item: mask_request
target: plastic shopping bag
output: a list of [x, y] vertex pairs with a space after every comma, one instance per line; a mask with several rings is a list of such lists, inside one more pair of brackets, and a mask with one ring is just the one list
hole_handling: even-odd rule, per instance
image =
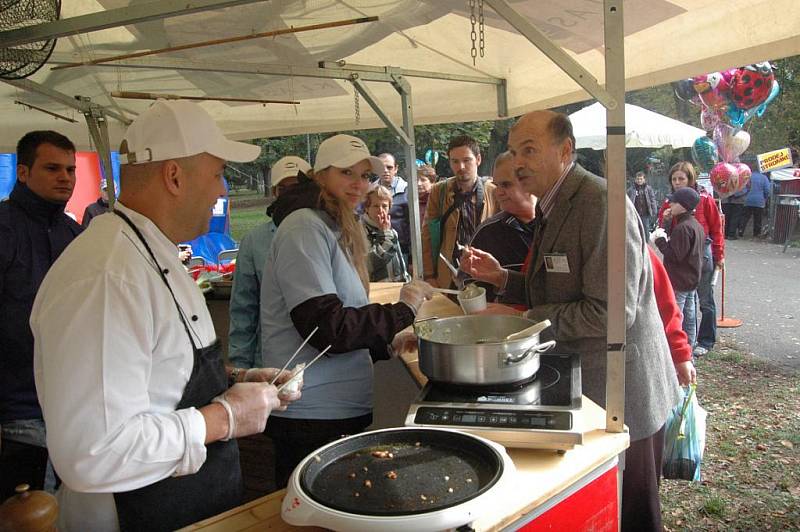
[[701, 463], [705, 445], [706, 422], [707, 412], [699, 406], [695, 392], [696, 386], [693, 384], [684, 389], [684, 401], [673, 408], [668, 418], [665, 428], [665, 444], [663, 462], [663, 477], [669, 479], [677, 479], [695, 481], [700, 481]]

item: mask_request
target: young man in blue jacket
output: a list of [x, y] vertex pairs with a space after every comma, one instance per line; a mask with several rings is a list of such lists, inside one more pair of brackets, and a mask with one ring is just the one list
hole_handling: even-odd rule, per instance
[[45, 426], [35, 387], [33, 365], [33, 338], [29, 323], [32, 305], [40, 285], [49, 269], [63, 251], [83, 229], [65, 213], [64, 209], [73, 192], [76, 181], [75, 146], [67, 137], [53, 131], [34, 131], [22, 136], [17, 145], [17, 181], [7, 201], [0, 203], [0, 339], [0, 424], [2, 428], [2, 448], [0, 452], [0, 501], [12, 496], [16, 485], [26, 483], [33, 489], [54, 488], [54, 475], [45, 486], [48, 460]]

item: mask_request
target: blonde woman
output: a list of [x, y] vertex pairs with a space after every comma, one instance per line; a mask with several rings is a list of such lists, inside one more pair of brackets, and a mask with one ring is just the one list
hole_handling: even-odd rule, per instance
[[403, 286], [398, 303], [383, 305], [369, 303], [368, 292], [367, 242], [364, 231], [354, 211], [365, 198], [372, 174], [382, 172], [383, 166], [379, 159], [371, 156], [363, 140], [347, 135], [337, 135], [323, 141], [317, 153], [313, 181], [305, 180], [277, 199], [272, 217], [278, 227], [265, 266], [261, 297], [262, 353], [264, 361], [274, 361], [280, 368], [316, 327], [320, 327], [296, 358], [296, 363], [308, 363], [329, 344], [332, 348], [304, 374], [303, 396], [278, 417], [271, 418], [266, 431], [275, 444], [276, 487], [284, 487], [295, 465], [315, 449], [346, 434], [359, 433], [372, 422], [372, 365], [374, 361], [389, 358], [402, 349], [407, 336], [396, 334], [411, 324], [422, 302], [432, 296], [430, 286], [418, 280]]

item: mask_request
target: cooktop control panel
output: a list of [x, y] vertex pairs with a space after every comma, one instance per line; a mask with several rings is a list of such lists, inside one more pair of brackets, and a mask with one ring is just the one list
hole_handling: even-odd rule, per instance
[[573, 426], [572, 412], [566, 411], [555, 411], [537, 410], [533, 411], [492, 409], [468, 409], [427, 406], [419, 406], [414, 417], [414, 423], [420, 425], [430, 425], [457, 426], [467, 428], [533, 429], [552, 430], [571, 430]]

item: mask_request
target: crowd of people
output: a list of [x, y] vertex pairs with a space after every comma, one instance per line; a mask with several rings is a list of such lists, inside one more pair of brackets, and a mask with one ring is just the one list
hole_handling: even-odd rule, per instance
[[[223, 192], [222, 175], [226, 161], [251, 161], [260, 154], [257, 146], [229, 141], [202, 107], [183, 101], [158, 101], [130, 124], [121, 147], [120, 194], [113, 211], [95, 217], [84, 229], [63, 213], [75, 183], [75, 146], [54, 132], [31, 132], [18, 143], [19, 178], [9, 201], [0, 204], [1, 319], [0, 418], [2, 429], [0, 500], [10, 496], [18, 482], [58, 490], [62, 530], [174, 529], [229, 509], [242, 500], [237, 438], [265, 432], [275, 445], [276, 486], [285, 486], [294, 467], [313, 450], [346, 434], [362, 432], [372, 421], [373, 364], [414, 348], [417, 338], [405, 331], [435, 287], [446, 288], [477, 281], [490, 289], [488, 313], [512, 314], [553, 322], [548, 332], [561, 351], [581, 354], [584, 395], [605, 405], [607, 294], [606, 181], [577, 165], [571, 124], [565, 115], [548, 111], [529, 112], [511, 129], [507, 151], [495, 159], [491, 176], [479, 176], [482, 155], [478, 142], [467, 136], [454, 136], [446, 149], [453, 177], [439, 180], [430, 165], [417, 167], [424, 270], [412, 280], [407, 186], [391, 153], [372, 156], [362, 139], [338, 133], [322, 142], [312, 163], [290, 154], [273, 165], [270, 217], [244, 238], [240, 247], [230, 304], [229, 362], [225, 363], [205, 301], [175, 252], [176, 245], [206, 233], [214, 203]], [[669, 173], [673, 191], [659, 211], [642, 178], [626, 207], [626, 320], [627, 346], [625, 417], [631, 436], [623, 477], [622, 524], [624, 530], [660, 530], [659, 478], [665, 421], [670, 410], [681, 399], [680, 387], [696, 380], [692, 349], [713, 347], [715, 333], [711, 271], [724, 260], [720, 216], [712, 199], [697, 188], [692, 164], [679, 162]], [[370, 282], [403, 280], [397, 303], [369, 303]], [[302, 390], [279, 394], [276, 386], [293, 378], [292, 370], [278, 371], [295, 352], [297, 365], [317, 361], [302, 376]], [[690, 305], [696, 291], [702, 316], [695, 346]], [[441, 256], [460, 267], [456, 276], [444, 265]], [[651, 240], [664, 257], [664, 265], [647, 241]]]

